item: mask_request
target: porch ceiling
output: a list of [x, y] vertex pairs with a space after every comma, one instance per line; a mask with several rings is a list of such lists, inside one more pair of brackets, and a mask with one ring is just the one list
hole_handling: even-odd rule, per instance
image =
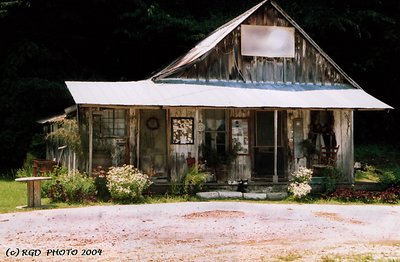
[[315, 108], [381, 110], [386, 109], [392, 109], [392, 107], [373, 97], [361, 89], [356, 89], [347, 85], [320, 85], [256, 83], [208, 82], [198, 83], [191, 82], [173, 81], [156, 83], [150, 80], [133, 82], [65, 82], [76, 104], [97, 105], [142, 106], [181, 107], [217, 107], [240, 108]]

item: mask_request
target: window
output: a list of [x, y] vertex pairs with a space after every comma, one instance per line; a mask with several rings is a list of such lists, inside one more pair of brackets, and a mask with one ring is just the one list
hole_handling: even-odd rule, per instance
[[215, 151], [219, 154], [225, 154], [226, 150], [226, 129], [225, 110], [205, 110], [205, 146]]
[[335, 147], [336, 145], [336, 137], [334, 131], [334, 117], [332, 111], [311, 111], [311, 121], [309, 137], [318, 149], [320, 146]]
[[100, 111], [94, 112], [93, 117], [93, 129], [95, 137], [119, 137], [127, 135], [127, 128], [126, 121], [127, 111], [123, 109], [105, 109]]

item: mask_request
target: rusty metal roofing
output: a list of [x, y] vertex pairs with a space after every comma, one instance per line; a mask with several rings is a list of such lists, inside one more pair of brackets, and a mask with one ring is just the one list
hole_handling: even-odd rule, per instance
[[44, 119], [39, 120], [36, 122], [40, 124], [53, 123], [58, 122], [64, 120], [66, 118], [66, 114], [63, 114], [54, 116]]
[[121, 106], [146, 106], [169, 107], [203, 107], [236, 108], [285, 108], [346, 109], [358, 109], [373, 110], [392, 109], [392, 107], [371, 96], [363, 90], [354, 88], [348, 85], [319, 85], [259, 83], [243, 83], [221, 82], [216, 81], [199, 83], [194, 81], [178, 82], [166, 82], [156, 83], [150, 80], [145, 80], [134, 82], [65, 82], [76, 104], [86, 105]]
[[193, 48], [187, 53], [183, 56], [179, 58], [172, 63], [164, 69], [152, 77], [157, 78], [164, 75], [167, 75], [173, 72], [177, 69], [181, 67], [192, 63], [208, 52], [213, 48], [231, 32], [236, 28], [255, 11], [265, 3], [269, 0], [265, 0], [260, 3], [245, 12], [221, 26], [208, 35], [206, 38], [201, 41]]
[[273, 7], [309, 42], [313, 46], [314, 46], [323, 57], [328, 60], [331, 65], [342, 74], [347, 81], [357, 88], [362, 88], [350, 77], [326, 54], [304, 30], [276, 3], [270, 0], [264, 0], [250, 9], [216, 29], [187, 53], [174, 61], [164, 69], [152, 76], [152, 79], [157, 81], [172, 74], [181, 68], [193, 64], [209, 52], [232, 31], [239, 26], [258, 9], [269, 1]]

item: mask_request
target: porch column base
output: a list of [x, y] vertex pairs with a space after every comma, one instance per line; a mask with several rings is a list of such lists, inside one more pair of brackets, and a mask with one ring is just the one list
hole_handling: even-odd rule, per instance
[[273, 183], [278, 183], [278, 177], [279, 176], [275, 175], [273, 177]]

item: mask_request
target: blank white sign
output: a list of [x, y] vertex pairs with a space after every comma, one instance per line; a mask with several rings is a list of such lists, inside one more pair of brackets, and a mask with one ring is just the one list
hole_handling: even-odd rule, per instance
[[247, 56], [274, 57], [294, 57], [295, 53], [295, 46], [294, 35], [295, 29], [292, 27], [264, 26], [247, 25], [241, 25], [241, 49], [242, 55]]

